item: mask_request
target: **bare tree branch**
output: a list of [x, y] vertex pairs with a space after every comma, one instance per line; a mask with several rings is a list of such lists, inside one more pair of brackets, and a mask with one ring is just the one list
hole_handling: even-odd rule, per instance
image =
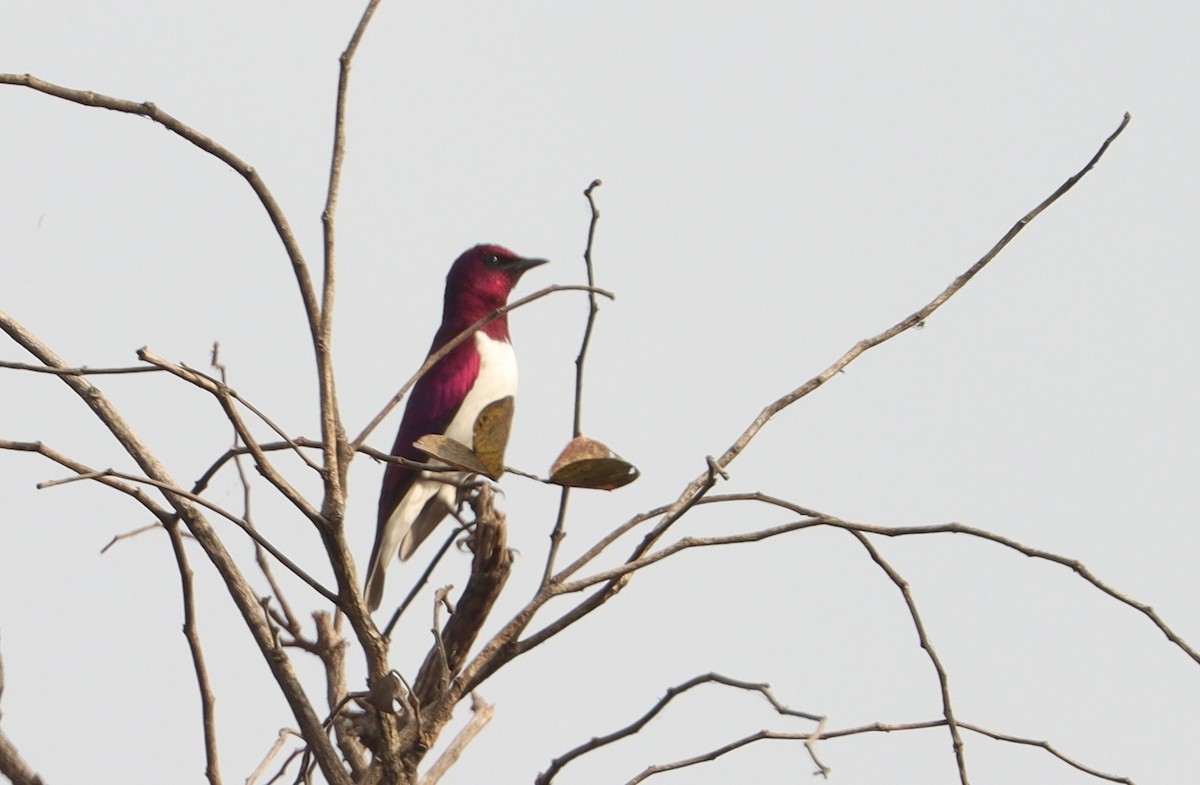
[[56, 369], [38, 365], [0, 360], [0, 368], [55, 375], [72, 375], [77, 376], [100, 375], [115, 375], [160, 372], [160, 369], [141, 366], [114, 368], [89, 368], [85, 366], [73, 368]]
[[314, 338], [319, 334], [319, 311], [309, 272], [302, 252], [286, 217], [268, 187], [254, 168], [225, 147], [164, 111], [151, 102], [136, 102], [82, 90], [73, 89], [47, 82], [29, 74], [0, 73], [0, 83], [21, 86], [64, 100], [86, 106], [100, 108], [145, 117], [162, 126], [204, 152], [218, 159], [245, 179], [266, 211], [291, 262], [302, 297], [310, 331]]
[[42, 488], [83, 480], [101, 480], [112, 477], [148, 485], [163, 491], [165, 495], [181, 497], [208, 509], [235, 524], [251, 538], [256, 544], [265, 549], [291, 572], [332, 603], [338, 604], [338, 596], [325, 587], [272, 544], [246, 521], [203, 497], [168, 483], [110, 469], [41, 483], [37, 487]]
[[[43, 780], [21, 756], [16, 747], [4, 732], [0, 729], [0, 774], [6, 777], [14, 785], [45, 785]], [[5, 677], [2, 658], [0, 658], [0, 697], [2, 699], [5, 685]], [[0, 719], [4, 715], [0, 711]]]
[[345, 666], [346, 642], [338, 630], [335, 615], [319, 611], [313, 614], [317, 632], [315, 651], [322, 663], [326, 679], [326, 700], [333, 717], [333, 725], [338, 746], [351, 770], [355, 782], [360, 782], [368, 767], [364, 747], [357, 738], [348, 732], [345, 724], [336, 716], [340, 708], [345, 705], [348, 693], [346, 681]]
[[466, 748], [491, 720], [495, 712], [495, 706], [486, 702], [476, 693], [472, 693], [471, 718], [468, 722], [456, 735], [447, 748], [439, 757], [420, 780], [420, 785], [436, 785], [445, 774], [457, 761]]
[[345, 449], [345, 432], [338, 412], [331, 354], [336, 283], [336, 233], [335, 218], [346, 146], [345, 128], [349, 80], [353, 58], [381, 0], [369, 0], [346, 48], [339, 59], [339, 74], [335, 105], [334, 134], [325, 208], [322, 215], [324, 263], [319, 341], [315, 347], [321, 381], [322, 434], [325, 447], [326, 487], [326, 503], [337, 500], [339, 511], [325, 510], [326, 516], [341, 520], [340, 507], [343, 502], [347, 465], [352, 456]]
[[[319, 528], [324, 527], [325, 521], [320, 512], [280, 474], [257, 446], [257, 441], [233, 405], [228, 387], [203, 373], [170, 362], [144, 348], [138, 351], [139, 359], [167, 371], [180, 378], [190, 382], [213, 394], [217, 399], [236, 432], [252, 454], [261, 473], [280, 493]], [[270, 422], [265, 416], [255, 410], [266, 422]], [[284, 439], [289, 437], [277, 430]], [[301, 457], [305, 462], [311, 464], [306, 457]], [[294, 452], [301, 452], [297, 446]]]
[[[647, 533], [625, 561], [630, 564], [642, 558], [682, 515], [701, 500], [731, 463], [775, 414], [814, 391], [867, 351], [922, 323], [991, 261], [1025, 226], [1070, 189], [1095, 166], [1111, 144], [1126, 128], [1131, 118], [1127, 113], [1118, 127], [1103, 143], [1086, 165], [1022, 218], [986, 253], [920, 309], [878, 335], [861, 340], [821, 373], [765, 407], [737, 439], [717, 458], [708, 457], [704, 472], [687, 485], [674, 502], [665, 508], [658, 523]], [[540, 609], [555, 594], [551, 588], [539, 591], [481, 650], [463, 669], [457, 680], [460, 689], [473, 690], [505, 663], [543, 642], [587, 615], [623, 589], [631, 576], [626, 572], [614, 577], [593, 593], [536, 633], [519, 640], [520, 636]], [[599, 554], [605, 548], [596, 546], [562, 572], [570, 574]], [[603, 538], [602, 543], [616, 542], [617, 536]], [[631, 528], [639, 521], [635, 518], [623, 526]]]
[[603, 184], [600, 179], [595, 179], [584, 191], [591, 213], [584, 255], [588, 286], [591, 290], [588, 295], [589, 310], [580, 350], [575, 362], [576, 370], [573, 428], [573, 436], [577, 437], [583, 434], [581, 425], [584, 365], [599, 307], [596, 295], [594, 268], [592, 256], [596, 229], [600, 214], [595, 201], [594, 191]]
[[[713, 463], [722, 470], [728, 467], [749, 444], [770, 419], [787, 407], [818, 389], [865, 352], [923, 323], [949, 299], [966, 285], [1018, 235], [1020, 231], [1082, 179], [1098, 162], [1115, 139], [1124, 131], [1132, 117], [1127, 112], [1118, 127], [1104, 142], [1083, 168], [1069, 178], [1049, 196], [1015, 223], [984, 255], [931, 300], [918, 310], [888, 329], [872, 337], [861, 340], [826, 369], [800, 386], [765, 407], [738, 438]], [[679, 512], [698, 494], [702, 495], [712, 484], [711, 469], [693, 480], [630, 558], [636, 558], [651, 547], [680, 516]]]
[[[688, 548], [756, 541], [812, 526], [827, 526], [870, 534], [893, 537], [939, 534], [960, 534], [992, 542], [1028, 557], [1043, 560], [1066, 567], [1103, 593], [1145, 615], [1165, 637], [1196, 663], [1200, 665], [1200, 650], [1190, 644], [1180, 635], [1149, 605], [1132, 598], [1100, 579], [1082, 562], [1076, 559], [1030, 546], [987, 530], [955, 522], [940, 524], [889, 527], [853, 522], [815, 511], [766, 494], [748, 493], [708, 497], [701, 504], [744, 501], [758, 501], [812, 518], [811, 520], [790, 523], [754, 532], [724, 537], [700, 538], [685, 538], [651, 555]], [[564, 591], [570, 586], [574, 591], [575, 584], [567, 584], [562, 587]]]
[[863, 533], [858, 531], [852, 533], [868, 552], [872, 559], [887, 575], [900, 591], [908, 609], [921, 646], [926, 652], [936, 672], [942, 701], [943, 715], [950, 733], [960, 781], [964, 785], [969, 785], [969, 781], [963, 744], [953, 708], [946, 671], [926, 631], [908, 583], [890, 564]]
[[965, 723], [959, 722], [959, 727], [991, 738], [995, 740], [1014, 744], [1037, 747], [1042, 749], [1061, 761], [1082, 772], [1097, 778], [1128, 785], [1135, 785], [1134, 781], [1126, 777], [1109, 774], [1084, 764], [1062, 753], [1047, 741], [1019, 737], [993, 731], [971, 723]]
[[190, 567], [177, 519], [173, 519], [165, 527], [168, 533], [179, 571], [184, 614], [183, 634], [186, 638], [196, 677], [200, 697], [206, 762], [206, 777], [211, 785], [221, 785], [215, 711], [215, 698], [209, 677], [197, 626], [193, 582], [193, 573]]
[[472, 564], [471, 576], [458, 601], [457, 606], [442, 632], [444, 655], [435, 647], [427, 656], [414, 683], [413, 690], [421, 706], [428, 707], [445, 692], [444, 674], [454, 675], [459, 670], [511, 571], [512, 555], [507, 546], [506, 520], [503, 513], [495, 509], [493, 493], [489, 485], [483, 484], [472, 501], [476, 519], [471, 545], [475, 555]]
[[[289, 735], [294, 735], [301, 738], [297, 732], [287, 728], [283, 728], [279, 732], [277, 739], [259, 765], [251, 774], [247, 779], [245, 785], [254, 785], [258, 778], [262, 776], [271, 762], [278, 754], [286, 742]], [[288, 758], [284, 765], [285, 770], [287, 765], [298, 752]], [[271, 781], [278, 778], [277, 774]]]
[[[935, 720], [907, 723], [875, 723], [813, 734], [779, 732], [764, 730], [747, 736], [700, 755], [670, 763], [649, 766], [634, 778], [628, 781], [627, 785], [635, 785], [654, 775], [712, 761], [728, 753], [759, 741], [768, 740], [802, 741], [807, 744], [816, 740], [830, 740], [872, 733], [891, 733], [923, 730], [944, 727], [948, 724], [945, 718]], [[1131, 778], [1107, 773], [1082, 763], [1064, 754], [1047, 742], [996, 732], [972, 723], [959, 722], [960, 728], [1000, 741], [1020, 745], [1038, 747], [1072, 768], [1096, 778], [1125, 785], [1137, 785]], [[814, 773], [825, 775], [829, 773], [828, 769], [814, 759], [819, 770]]]
[[97, 471], [39, 442], [19, 442], [0, 439], [0, 449], [24, 452], [33, 452], [41, 455], [54, 462], [75, 472], [80, 476], [85, 476], [131, 497], [146, 509], [162, 523], [170, 519], [171, 513], [155, 503], [144, 493], [142, 489], [121, 481], [109, 474]]
[[[267, 616], [260, 606], [254, 592], [211, 525], [185, 495], [172, 491], [164, 491], [165, 498], [187, 527], [215, 566], [307, 739], [326, 778], [333, 785], [350, 785], [349, 778], [309, 701], [286, 653], [276, 642]], [[65, 375], [59, 377], [88, 407], [150, 479], [172, 489], [179, 487], [164, 466], [125, 421], [100, 390], [83, 377]], [[0, 329], [46, 366], [61, 368], [72, 367], [6, 313], [0, 310]]]
[[[596, 317], [599, 310], [596, 294], [593, 290], [588, 297], [589, 310], [579, 352], [576, 361], [573, 427], [573, 437], [582, 435], [581, 425], [584, 365]], [[550, 535], [550, 543], [540, 586], [548, 586], [553, 573], [555, 560], [562, 540], [565, 536], [565, 521], [570, 495], [570, 486], [564, 485], [560, 492], [560, 500], [554, 526]], [[594, 190], [602, 185], [601, 180], [596, 179], [583, 191], [590, 208], [591, 217], [584, 254], [584, 259], [589, 287], [595, 287], [595, 279], [592, 255], [596, 228], [600, 215], [593, 194]]]
[[535, 785], [549, 785], [562, 768], [581, 756], [638, 733], [668, 705], [673, 699], [699, 685], [712, 683], [760, 693], [779, 714], [821, 722], [825, 717], [788, 708], [775, 697], [767, 684], [746, 682], [715, 673], [707, 673], [692, 678], [671, 688], [641, 717], [629, 725], [603, 736], [595, 737], [552, 760], [547, 770], [535, 779]]

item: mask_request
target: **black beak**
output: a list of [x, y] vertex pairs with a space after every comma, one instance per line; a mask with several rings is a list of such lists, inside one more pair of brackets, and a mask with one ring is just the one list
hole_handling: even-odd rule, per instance
[[502, 261], [502, 266], [509, 272], [518, 277], [530, 269], [548, 263], [549, 260], [540, 258], [517, 258], [509, 260]]

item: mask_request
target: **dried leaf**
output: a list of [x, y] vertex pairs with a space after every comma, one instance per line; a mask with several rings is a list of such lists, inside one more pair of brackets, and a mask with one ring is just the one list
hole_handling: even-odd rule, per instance
[[477, 417], [474, 427], [474, 452], [480, 462], [487, 470], [481, 473], [495, 481], [504, 473], [504, 455], [510, 433], [514, 409], [514, 400], [512, 396], [507, 396], [486, 406]]
[[550, 481], [561, 486], [610, 490], [621, 487], [637, 479], [640, 474], [636, 467], [626, 461], [601, 442], [580, 435], [569, 442], [550, 469]]
[[454, 468], [473, 473], [490, 476], [488, 468], [483, 464], [472, 450], [462, 443], [444, 435], [434, 434], [428, 434], [417, 439], [413, 444], [419, 449], [427, 453], [430, 457], [441, 461]]
[[483, 475], [496, 481], [504, 472], [504, 454], [510, 432], [514, 408], [513, 396], [507, 396], [488, 405], [479, 414], [474, 425], [474, 450], [458, 441], [445, 435], [429, 434], [421, 437], [413, 444], [433, 458], [439, 460], [457, 469]]

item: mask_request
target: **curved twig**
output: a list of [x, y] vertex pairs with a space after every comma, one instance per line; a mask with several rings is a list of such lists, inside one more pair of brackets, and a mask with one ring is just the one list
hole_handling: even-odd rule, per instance
[[925, 650], [937, 675], [942, 703], [943, 715], [950, 733], [961, 785], [969, 785], [964, 747], [952, 703], [949, 687], [948, 675], [928, 635], [907, 581], [889, 563], [862, 532], [854, 531], [853, 535], [863, 546], [876, 564], [882, 569], [901, 592], [919, 639], [921, 648]]
[[310, 331], [315, 339], [319, 328], [319, 313], [317, 301], [305, 259], [288, 221], [277, 201], [255, 168], [218, 142], [189, 126], [151, 102], [137, 102], [88, 91], [69, 88], [42, 80], [30, 74], [16, 74], [0, 73], [0, 83], [21, 86], [70, 102], [148, 118], [226, 165], [245, 179], [266, 211], [291, 262], [301, 293]]
[[616, 296], [608, 291], [592, 287], [579, 285], [552, 285], [519, 299], [493, 311], [475, 322], [427, 357], [424, 363], [349, 445], [350, 450], [357, 451], [374, 430], [400, 402], [416, 382], [438, 362], [457, 346], [487, 324], [502, 315], [556, 292], [563, 291], [583, 291], [601, 295], [613, 300]]
[[[770, 419], [789, 406], [818, 389], [867, 351], [923, 323], [949, 299], [966, 285], [990, 262], [1031, 222], [1093, 169], [1115, 139], [1125, 130], [1132, 117], [1126, 113], [1117, 129], [1110, 134], [1083, 168], [1070, 177], [1049, 196], [1021, 218], [978, 260], [920, 309], [881, 333], [861, 340], [823, 371], [765, 407], [736, 440], [714, 461], [722, 470], [738, 457]], [[679, 517], [676, 511], [688, 503], [695, 495], [704, 493], [711, 485], [712, 471], [708, 470], [690, 482], [663, 518], [630, 558], [636, 558], [649, 549]]]
[[[829, 740], [873, 733], [889, 733], [932, 729], [947, 726], [947, 720], [943, 719], [908, 723], [877, 723], [815, 734], [789, 733], [763, 730], [742, 738], [706, 753], [670, 763], [649, 766], [625, 785], [635, 785], [654, 775], [711, 761], [740, 748], [762, 740], [779, 740], [811, 742], [815, 740]], [[1020, 737], [997, 732], [972, 723], [960, 722], [958, 727], [996, 740], [1014, 744], [1038, 747], [1064, 763], [1081, 772], [1100, 779], [1125, 785], [1136, 785], [1131, 778], [1107, 773], [1082, 763], [1060, 752], [1049, 742]], [[827, 774], [828, 770], [817, 761], [818, 774]]]
[[753, 683], [735, 679], [711, 672], [693, 678], [667, 689], [666, 693], [644, 714], [632, 723], [604, 736], [595, 737], [552, 760], [550, 766], [535, 779], [535, 785], [549, 785], [561, 769], [579, 757], [637, 733], [663, 710], [673, 699], [699, 685], [713, 683], [761, 694], [780, 715], [797, 717], [823, 723], [825, 717], [788, 708], [777, 699], [766, 683]]

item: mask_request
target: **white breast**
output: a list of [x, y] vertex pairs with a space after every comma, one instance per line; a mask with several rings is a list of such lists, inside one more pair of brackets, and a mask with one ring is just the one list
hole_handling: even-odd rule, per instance
[[507, 396], [515, 396], [517, 389], [517, 367], [515, 353], [509, 341], [491, 339], [484, 331], [477, 331], [473, 337], [480, 357], [480, 366], [476, 381], [466, 397], [446, 431], [446, 435], [473, 448], [474, 424], [481, 410], [489, 404]]

